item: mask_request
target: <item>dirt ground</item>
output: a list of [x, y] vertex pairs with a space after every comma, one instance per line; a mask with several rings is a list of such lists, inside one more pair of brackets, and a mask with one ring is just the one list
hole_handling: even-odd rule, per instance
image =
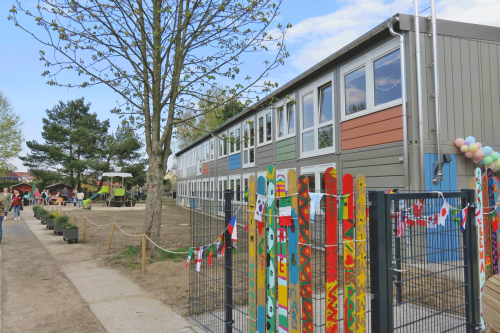
[[[142, 287], [155, 298], [170, 306], [178, 313], [184, 316], [188, 314], [189, 282], [189, 270], [185, 269], [185, 262], [186, 254], [167, 257], [163, 256], [156, 262], [149, 261], [146, 275], [141, 275], [140, 253], [141, 237], [131, 237], [126, 235], [117, 228], [115, 228], [109, 255], [106, 255], [106, 249], [111, 230], [111, 223], [115, 222], [126, 232], [132, 235], [142, 234], [145, 210], [116, 210], [72, 210], [74, 207], [64, 207], [72, 217], [72, 211], [79, 217], [77, 221], [79, 228], [79, 240], [83, 240], [83, 217], [88, 217], [86, 237], [86, 244], [94, 249], [95, 259], [104, 259], [98, 261], [104, 265], [120, 269], [120, 271]], [[185, 251], [190, 244], [189, 234], [190, 230], [189, 225], [189, 210], [178, 206], [172, 200], [163, 204], [160, 246], [166, 249], [179, 249]], [[96, 226], [90, 222], [100, 225], [105, 226]]]

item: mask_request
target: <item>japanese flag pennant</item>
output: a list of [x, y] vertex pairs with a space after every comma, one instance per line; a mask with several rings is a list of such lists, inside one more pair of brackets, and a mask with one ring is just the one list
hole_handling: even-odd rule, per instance
[[236, 219], [237, 215], [235, 215], [230, 221], [228, 225], [228, 230], [231, 236], [231, 238], [233, 241], [237, 241], [237, 236]]
[[187, 259], [186, 268], [187, 269], [191, 259], [194, 251], [192, 250], [194, 249], [190, 249], [188, 255]]
[[462, 210], [461, 209], [460, 216], [460, 224], [461, 230], [463, 233], [466, 229], [466, 222], [468, 210], [468, 207], [467, 207]]
[[440, 212], [438, 215], [438, 224], [442, 226], [445, 226], [447, 217], [451, 208], [447, 201], [444, 200], [444, 202]]

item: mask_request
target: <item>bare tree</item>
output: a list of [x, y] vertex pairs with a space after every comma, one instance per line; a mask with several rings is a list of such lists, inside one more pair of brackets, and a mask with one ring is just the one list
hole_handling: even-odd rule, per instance
[[[122, 101], [113, 111], [144, 131], [149, 164], [148, 179], [148, 193], [144, 232], [155, 241], [159, 240], [161, 220], [161, 197], [167, 160], [171, 154], [172, 134], [177, 125], [221, 107], [216, 103], [209, 109], [199, 109], [200, 102], [210, 99], [205, 93], [215, 87], [217, 82], [224, 82], [227, 100], [242, 100], [247, 106], [259, 98], [259, 94], [265, 93], [278, 86], [266, 80], [270, 71], [283, 63], [288, 54], [284, 42], [284, 37], [290, 25], [271, 27], [272, 22], [278, 15], [282, 0], [73, 0], [38, 0], [36, 7], [23, 7], [19, 0], [14, 4], [8, 18], [50, 50], [50, 54], [40, 50], [40, 59], [48, 69], [41, 74], [49, 78], [48, 85], [83, 88], [103, 84], [115, 91]], [[261, 69], [254, 66], [244, 71], [243, 61], [256, 53], [267, 51], [270, 59], [263, 61]], [[70, 82], [61, 82], [60, 72], [75, 71], [77, 75]], [[39, 28], [32, 28], [20, 18], [26, 17], [34, 19]], [[192, 112], [192, 117], [181, 117], [185, 112]], [[271, 36], [270, 31], [275, 32], [279, 36]]]

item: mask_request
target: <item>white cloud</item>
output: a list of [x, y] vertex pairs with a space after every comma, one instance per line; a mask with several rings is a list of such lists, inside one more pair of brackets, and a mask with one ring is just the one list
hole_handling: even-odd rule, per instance
[[[331, 13], [321, 16], [308, 18], [294, 25], [286, 35], [286, 42], [291, 54], [291, 62], [298, 70], [305, 70], [332, 54], [396, 13], [413, 14], [413, 1], [409, 0], [391, 2], [382, 0], [341, 0], [339, 9]], [[437, 3], [438, 18], [480, 24], [500, 26], [500, 0], [442, 0]], [[420, 4], [421, 9], [426, 8], [429, 3], [423, 0]], [[426, 16], [428, 11], [421, 14]]]

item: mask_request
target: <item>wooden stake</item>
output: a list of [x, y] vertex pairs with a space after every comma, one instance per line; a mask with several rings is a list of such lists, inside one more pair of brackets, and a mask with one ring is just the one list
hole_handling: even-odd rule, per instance
[[111, 232], [108, 243], [107, 248], [106, 254], [109, 254], [110, 247], [114, 231], [115, 226], [115, 222], [113, 222]]
[[144, 233], [142, 236], [142, 274], [146, 274], [146, 236]]
[[83, 233], [83, 243], [85, 243], [86, 237], [86, 225], [87, 219], [85, 216], [84, 220]]

